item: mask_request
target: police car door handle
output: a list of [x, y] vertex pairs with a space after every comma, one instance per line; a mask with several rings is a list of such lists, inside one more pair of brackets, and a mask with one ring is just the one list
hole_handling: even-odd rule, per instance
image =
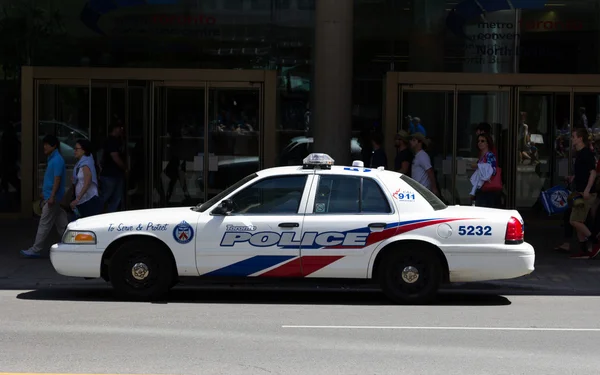
[[372, 223], [367, 226], [372, 229], [384, 229], [386, 227], [386, 223]]
[[287, 228], [299, 227], [299, 223], [280, 223], [278, 227]]

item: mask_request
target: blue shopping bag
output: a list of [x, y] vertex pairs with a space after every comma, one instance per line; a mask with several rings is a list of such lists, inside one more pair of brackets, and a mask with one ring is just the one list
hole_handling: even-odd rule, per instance
[[568, 198], [570, 191], [563, 186], [558, 185], [542, 192], [541, 193], [541, 199], [544, 207], [549, 216], [564, 213], [568, 208]]

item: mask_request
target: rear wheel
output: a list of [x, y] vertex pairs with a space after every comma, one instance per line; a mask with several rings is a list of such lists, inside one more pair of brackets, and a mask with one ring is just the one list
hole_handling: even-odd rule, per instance
[[390, 299], [397, 303], [420, 304], [432, 302], [436, 295], [440, 285], [442, 277], [442, 265], [439, 259], [434, 252], [425, 246], [419, 245], [411, 249], [394, 251], [385, 255], [379, 271], [380, 283], [383, 291]]
[[122, 299], [138, 301], [145, 301], [156, 300], [165, 297], [173, 284], [174, 276], [172, 260], [168, 253], [158, 244], [150, 240], [137, 240], [124, 243], [112, 257], [109, 268], [110, 281], [118, 297]]

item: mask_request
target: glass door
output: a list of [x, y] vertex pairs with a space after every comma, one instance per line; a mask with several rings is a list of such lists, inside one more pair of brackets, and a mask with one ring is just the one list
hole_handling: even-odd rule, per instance
[[[76, 161], [74, 153], [75, 145], [78, 139], [90, 139], [90, 82], [86, 80], [38, 80], [37, 87], [36, 112], [34, 118], [34, 132], [35, 136], [34, 151], [37, 164], [34, 183], [35, 189], [34, 199], [38, 198], [41, 192], [47, 157], [44, 155], [42, 141], [45, 135], [53, 133], [60, 141], [60, 151], [66, 163], [67, 175], [71, 176]], [[20, 136], [22, 124], [18, 123], [16, 127], [17, 140]], [[13, 182], [20, 185], [20, 179]]]
[[208, 131], [205, 148], [208, 152], [208, 157], [204, 165], [206, 178], [203, 182], [207, 192], [207, 200], [245, 176], [255, 172], [261, 168], [262, 152], [262, 144], [261, 139], [263, 118], [262, 83], [244, 82], [234, 82], [220, 83], [210, 82], [208, 88], [208, 111], [207, 115]]
[[121, 127], [123, 131], [120, 141], [122, 142], [121, 155], [130, 172], [125, 175], [122, 187], [119, 191], [120, 197], [119, 210], [127, 210], [144, 208], [149, 206], [149, 175], [150, 162], [147, 156], [150, 149], [149, 104], [148, 81], [118, 80], [93, 80], [91, 84], [92, 88], [91, 113], [91, 140], [96, 152], [96, 157], [99, 163], [105, 163], [104, 156], [107, 141], [114, 127]]
[[[410, 133], [421, 132], [429, 140], [425, 150], [430, 157], [438, 190], [443, 200], [448, 203], [453, 204], [459, 199], [455, 189], [455, 172], [453, 134], [455, 118], [455, 85], [401, 85], [399, 94], [400, 110], [398, 128]], [[396, 146], [398, 151], [400, 144], [386, 144], [385, 148]], [[387, 164], [394, 165], [394, 161], [390, 160]], [[418, 180], [419, 176], [410, 175]]]
[[[453, 137], [456, 148], [455, 191], [457, 199], [454, 203], [462, 205], [471, 205], [470, 194], [472, 190], [471, 177], [475, 171], [475, 165], [480, 157], [477, 142], [477, 135], [476, 130], [481, 127], [489, 127], [496, 152], [498, 166], [504, 170], [507, 165], [507, 153], [503, 150], [508, 150], [510, 116], [511, 104], [509, 87], [487, 86], [474, 85], [472, 86], [462, 85], [457, 87], [457, 102], [456, 131]], [[499, 207], [506, 207], [506, 190], [497, 203]]]
[[152, 174], [152, 207], [161, 207], [195, 205], [204, 202], [206, 198], [206, 191], [203, 178], [206, 125], [206, 82], [154, 82], [153, 114], [154, 150]]
[[514, 112], [516, 127], [516, 145], [515, 152], [516, 164], [515, 205], [517, 209], [528, 209], [541, 208], [539, 199], [541, 192], [558, 184], [563, 184], [565, 177], [569, 176], [570, 162], [570, 134], [577, 117], [573, 109], [571, 88], [559, 87], [518, 87], [517, 111]]
[[125, 127], [125, 142], [126, 144], [125, 153], [130, 172], [127, 177], [125, 187], [126, 192], [125, 199], [125, 203], [126, 209], [141, 209], [149, 207], [151, 204], [150, 193], [151, 195], [151, 180], [149, 172], [151, 168], [151, 158], [148, 157], [152, 141], [150, 126], [149, 111], [151, 107], [149, 89], [150, 82], [146, 81], [135, 81], [129, 80], [127, 83], [126, 100]]
[[593, 144], [593, 148], [597, 158], [600, 158], [600, 87], [591, 87], [587, 88], [574, 88], [573, 109], [573, 118], [572, 123], [587, 127], [592, 134]]

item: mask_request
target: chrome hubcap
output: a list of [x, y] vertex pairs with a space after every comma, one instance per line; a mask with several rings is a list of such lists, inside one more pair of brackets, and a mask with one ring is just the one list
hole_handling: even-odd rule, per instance
[[419, 272], [418, 269], [412, 266], [408, 266], [403, 269], [402, 273], [402, 277], [403, 281], [410, 284], [414, 283], [418, 280], [419, 276]]
[[143, 280], [147, 278], [149, 274], [149, 270], [147, 265], [143, 263], [136, 263], [132, 268], [132, 273], [133, 277], [137, 280]]

